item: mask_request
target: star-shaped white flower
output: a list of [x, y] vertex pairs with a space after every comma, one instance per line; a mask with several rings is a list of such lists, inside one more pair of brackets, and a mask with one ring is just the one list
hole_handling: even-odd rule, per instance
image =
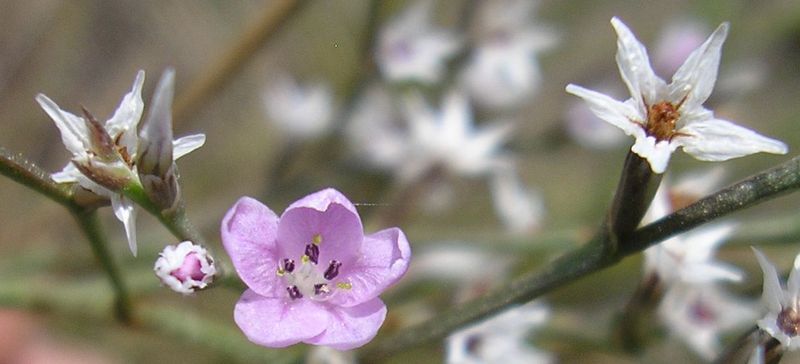
[[539, 302], [533, 302], [509, 309], [495, 316], [454, 333], [447, 340], [447, 352], [446, 363], [451, 364], [481, 364], [488, 363], [531, 364], [552, 363], [555, 359], [549, 354], [531, 346], [527, 339], [530, 331], [545, 324], [550, 315], [550, 310]]
[[379, 45], [376, 56], [378, 65], [384, 77], [390, 81], [414, 81], [426, 84], [431, 84], [439, 81], [443, 73], [446, 59], [454, 55], [461, 48], [461, 41], [453, 34], [445, 30], [435, 28], [430, 25], [430, 17], [432, 13], [432, 4], [430, 0], [419, 0], [396, 18], [389, 22], [379, 35]]
[[528, 17], [535, 3], [525, 0], [506, 0], [486, 2], [480, 18], [481, 33], [479, 42], [470, 56], [462, 77], [466, 87], [472, 97], [483, 105], [496, 108], [503, 108], [516, 106], [527, 98], [540, 86], [541, 74], [536, 55], [541, 52], [554, 46], [557, 38], [550, 29], [534, 26], [528, 23]]
[[411, 95], [405, 99], [405, 111], [410, 127], [410, 139], [411, 147], [408, 162], [402, 175], [409, 179], [413, 179], [434, 166], [442, 166], [454, 174], [466, 176], [477, 176], [486, 175], [511, 164], [511, 158], [502, 152], [500, 147], [507, 139], [511, 131], [510, 124], [504, 123], [496, 123], [476, 130], [467, 98], [462, 93], [452, 92], [445, 97], [440, 111], [431, 110], [420, 95]]
[[763, 287], [762, 302], [768, 310], [767, 314], [758, 322], [758, 326], [780, 342], [788, 350], [795, 350], [800, 348], [800, 339], [798, 335], [800, 331], [800, 253], [796, 257], [785, 288], [781, 284], [776, 268], [759, 250], [752, 248], [755, 254], [763, 273]]
[[334, 113], [334, 105], [332, 93], [328, 86], [321, 84], [300, 85], [290, 76], [284, 75], [277, 78], [274, 82], [269, 84], [264, 94], [266, 112], [272, 122], [289, 137], [300, 140], [304, 140], [316, 138], [326, 133], [332, 125]]
[[754, 305], [731, 296], [722, 291], [720, 287], [712, 284], [694, 285], [681, 285], [670, 287], [658, 309], [659, 316], [673, 336], [682, 340], [699, 355], [707, 360], [712, 360], [720, 351], [719, 336], [727, 331], [747, 325], [751, 325], [757, 314]]
[[[644, 267], [645, 275], [656, 274], [660, 281], [668, 287], [680, 283], [708, 283], [719, 280], [738, 281], [742, 280], [742, 271], [727, 263], [715, 260], [714, 255], [719, 245], [723, 243], [734, 230], [736, 225], [730, 222], [722, 222], [677, 235], [649, 248], [644, 251], [645, 258]], [[670, 194], [671, 190], [669, 180], [664, 178], [642, 223], [652, 222], [674, 211]], [[708, 178], [714, 177], [710, 174]]]
[[[75, 183], [99, 195], [109, 198], [116, 217], [123, 223], [131, 252], [136, 255], [137, 246], [135, 225], [136, 215], [134, 203], [122, 194], [121, 189], [131, 183], [141, 184], [136, 165], [139, 140], [137, 129], [144, 107], [141, 92], [145, 76], [144, 71], [139, 71], [130, 92], [125, 95], [112, 117], [102, 125], [84, 110], [86, 117], [80, 117], [63, 110], [53, 101], [43, 94], [38, 94], [35, 99], [55, 123], [60, 131], [62, 140], [65, 146], [73, 155], [72, 160], [59, 172], [52, 174], [51, 178], [58, 183]], [[149, 119], [163, 115], [161, 108], [171, 108], [171, 102], [174, 77], [171, 71], [167, 71], [158, 86]], [[172, 142], [174, 160], [202, 146], [205, 140], [204, 135], [198, 134], [177, 139]], [[164, 102], [159, 98], [168, 96], [170, 102]], [[155, 131], [160, 128], [151, 128]]]
[[622, 78], [631, 93], [631, 98], [622, 103], [603, 94], [572, 84], [567, 86], [566, 91], [586, 100], [595, 114], [602, 119], [622, 129], [626, 134], [634, 136], [636, 141], [631, 150], [649, 162], [654, 173], [664, 173], [672, 152], [679, 147], [697, 159], [708, 161], [720, 161], [760, 152], [783, 154], [787, 152], [787, 146], [782, 142], [765, 137], [751, 130], [714, 117], [713, 113], [702, 105], [708, 98], [716, 81], [722, 46], [728, 31], [728, 23], [721, 24], [704, 43], [691, 54], [673, 76], [669, 84], [657, 76], [653, 71], [645, 48], [619, 19], [613, 17], [611, 22], [618, 35], [618, 50], [616, 58]]

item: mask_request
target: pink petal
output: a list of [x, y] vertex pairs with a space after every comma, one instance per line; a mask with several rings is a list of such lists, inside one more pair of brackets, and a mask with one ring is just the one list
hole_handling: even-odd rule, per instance
[[262, 296], [273, 297], [285, 297], [285, 286], [276, 274], [278, 266], [278, 260], [276, 243], [278, 218], [269, 208], [258, 201], [248, 197], [243, 197], [230, 209], [222, 221], [221, 232], [223, 245], [231, 259], [237, 272], [241, 278], [249, 287]]
[[362, 346], [372, 340], [385, 319], [387, 310], [381, 299], [376, 298], [359, 305], [351, 307], [343, 307], [329, 306], [328, 311], [329, 317], [328, 326], [323, 333], [305, 342], [312, 344], [329, 346], [338, 350], [349, 350]]
[[323, 268], [332, 260], [337, 260], [346, 266], [351, 264], [357, 257], [356, 255], [364, 237], [362, 224], [354, 206], [338, 191], [331, 189], [327, 189], [308, 196], [294, 203], [285, 211], [281, 217], [277, 232], [279, 250], [282, 258], [298, 259], [303, 255], [306, 245], [310, 244], [317, 235], [321, 237], [319, 262]]
[[330, 314], [326, 311], [326, 307], [305, 298], [290, 302], [283, 298], [270, 298], [261, 296], [251, 290], [247, 290], [236, 304], [234, 312], [234, 320], [250, 341], [260, 345], [277, 348], [284, 347], [303, 341], [307, 342], [321, 334], [329, 326]]
[[340, 290], [328, 301], [334, 304], [346, 307], [357, 305], [377, 297], [380, 293], [400, 279], [407, 270], [411, 254], [410, 246], [403, 232], [397, 228], [389, 228], [365, 237], [359, 258], [351, 267], [343, 266], [342, 276], [333, 281], [338, 282], [349, 282], [353, 287], [348, 290]]

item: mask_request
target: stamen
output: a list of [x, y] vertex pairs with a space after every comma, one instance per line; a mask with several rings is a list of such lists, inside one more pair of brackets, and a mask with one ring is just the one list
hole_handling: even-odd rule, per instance
[[322, 238], [321, 234], [315, 234], [312, 239], [312, 243], [315, 245], [320, 245], [322, 242]]
[[315, 284], [314, 287], [314, 291], [315, 295], [318, 295], [330, 293], [330, 290], [327, 284], [323, 283], [319, 283], [321, 284]]
[[352, 288], [352, 284], [348, 282], [340, 282], [336, 284], [337, 288], [341, 289], [348, 290]]
[[319, 248], [317, 245], [313, 244], [307, 244], [305, 248], [305, 255], [309, 257], [310, 261], [314, 263], [314, 264], [318, 264], [319, 252]]
[[296, 286], [289, 286], [291, 287], [287, 287], [287, 290], [291, 299], [299, 299], [303, 297], [298, 287]]
[[338, 260], [331, 260], [329, 265], [327, 269], [325, 271], [323, 275], [324, 279], [330, 280], [334, 279], [339, 273], [339, 269], [342, 264], [343, 263], [336, 261]]
[[295, 267], [295, 263], [293, 259], [291, 259], [286, 258], [283, 262], [283, 270], [290, 273], [294, 271]]
[[791, 337], [797, 336], [800, 332], [800, 313], [797, 312], [790, 307], [783, 310], [777, 317], [776, 323], [778, 327], [787, 335]]

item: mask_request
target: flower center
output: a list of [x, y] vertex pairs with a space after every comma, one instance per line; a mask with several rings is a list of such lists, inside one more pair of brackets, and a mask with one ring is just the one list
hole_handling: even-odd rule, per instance
[[343, 281], [333, 282], [339, 275], [342, 263], [336, 260], [330, 260], [323, 271], [319, 265], [320, 246], [322, 239], [322, 235], [315, 235], [310, 243], [306, 245], [304, 253], [299, 260], [299, 266], [294, 259], [285, 258], [280, 261], [276, 273], [279, 277], [283, 277], [284, 281], [287, 285], [286, 289], [289, 297], [293, 300], [305, 297], [315, 301], [325, 301], [334, 295], [337, 290], [349, 290], [353, 286], [348, 282]]
[[791, 337], [797, 336], [800, 331], [800, 313], [791, 308], [787, 308], [780, 312], [780, 313], [777, 317], [776, 323], [779, 329], [787, 335]]
[[717, 318], [716, 312], [703, 301], [701, 300], [697, 300], [691, 305], [690, 310], [690, 315], [698, 324], [703, 325], [710, 325], [714, 323]]
[[689, 95], [687, 95], [676, 104], [667, 101], [663, 101], [652, 105], [648, 105], [647, 101], [643, 101], [647, 110], [647, 118], [646, 123], [643, 127], [648, 135], [655, 137], [657, 141], [670, 141], [675, 135], [682, 135], [676, 129], [676, 125], [681, 115], [679, 110]]

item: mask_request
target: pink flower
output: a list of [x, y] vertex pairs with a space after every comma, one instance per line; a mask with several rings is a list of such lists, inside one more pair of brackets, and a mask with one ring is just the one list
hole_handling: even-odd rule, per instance
[[377, 296], [401, 278], [407, 270], [411, 252], [407, 239], [399, 228], [389, 228], [365, 237], [359, 215], [351, 202], [335, 189], [326, 189], [305, 197], [289, 206], [280, 218], [267, 207], [254, 199], [243, 197], [231, 208], [222, 221], [221, 231], [223, 243], [240, 277], [250, 288], [242, 296], [234, 309], [234, 320], [251, 341], [267, 347], [285, 347], [299, 342], [329, 346], [338, 350], [348, 350], [364, 345], [374, 337], [386, 317], [386, 306]]

